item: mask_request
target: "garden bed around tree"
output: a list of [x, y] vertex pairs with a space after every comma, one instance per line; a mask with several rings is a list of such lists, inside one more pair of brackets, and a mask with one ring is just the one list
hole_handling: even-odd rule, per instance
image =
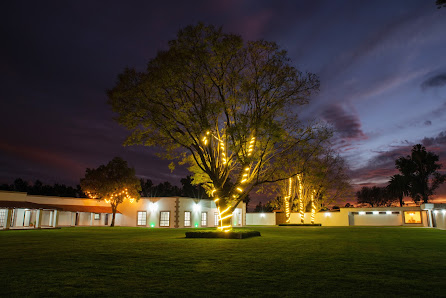
[[260, 232], [256, 231], [244, 230], [233, 230], [228, 232], [224, 232], [212, 230], [199, 230], [201, 231], [196, 231], [186, 232], [186, 238], [213, 238], [236, 239], [244, 239], [254, 237], [261, 236]]
[[277, 226], [322, 226], [322, 224], [318, 223], [310, 224], [312, 223], [308, 224], [299, 224], [283, 223], [285, 224], [280, 224]]

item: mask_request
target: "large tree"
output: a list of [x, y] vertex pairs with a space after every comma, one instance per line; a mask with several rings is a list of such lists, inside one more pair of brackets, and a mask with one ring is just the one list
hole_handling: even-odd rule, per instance
[[356, 192], [357, 202], [359, 204], [368, 204], [372, 207], [376, 207], [389, 205], [392, 202], [388, 200], [387, 189], [384, 187], [380, 187], [376, 186], [370, 187], [365, 186], [360, 189], [360, 190]]
[[[286, 220], [289, 222], [291, 210], [299, 211], [301, 218], [301, 222], [304, 223], [304, 214], [307, 206], [310, 205], [311, 217], [311, 221], [314, 223], [315, 213], [323, 207], [332, 203], [346, 195], [351, 189], [345, 161], [330, 148], [329, 139], [321, 139], [321, 142], [317, 148], [308, 148], [302, 147], [292, 155], [292, 159], [287, 161], [279, 171], [282, 171], [284, 176], [289, 175], [289, 179], [276, 183], [275, 192], [283, 198], [283, 209], [286, 214]], [[299, 173], [294, 176], [293, 173]]]
[[135, 171], [133, 168], [129, 167], [126, 161], [119, 157], [115, 157], [106, 165], [102, 165], [95, 169], [86, 169], [85, 177], [81, 179], [80, 184], [83, 191], [91, 198], [102, 200], [104, 200], [111, 205], [113, 215], [110, 227], [113, 227], [115, 223], [115, 215], [119, 204], [126, 200], [133, 202], [134, 200], [138, 201], [140, 197], [141, 187], [141, 183], [135, 175]]
[[408, 186], [409, 194], [416, 203], [422, 200], [425, 204], [429, 201], [429, 197], [433, 195], [435, 191], [446, 179], [446, 175], [437, 171], [441, 169], [441, 164], [438, 162], [440, 157], [432, 152], [426, 151], [426, 148], [420, 144], [412, 146], [411, 154], [397, 159], [395, 163], [396, 167], [401, 173], [405, 180]]
[[[309, 98], [319, 87], [319, 81], [316, 75], [309, 73], [302, 73], [293, 67], [285, 51], [280, 49], [275, 42], [259, 41], [244, 42], [240, 36], [223, 32], [221, 28], [200, 24], [180, 30], [175, 40], [170, 41], [168, 49], [160, 52], [149, 62], [146, 70], [142, 72], [127, 68], [120, 76], [114, 88], [108, 92], [109, 103], [118, 115], [117, 121], [133, 132], [126, 141], [127, 145], [140, 144], [162, 147], [167, 158], [189, 164], [195, 184], [202, 184], [214, 199], [220, 212], [220, 230], [230, 229], [230, 217], [237, 204], [243, 200], [255, 186], [288, 178], [276, 175], [275, 166], [293, 148], [316, 138], [314, 126], [303, 127], [296, 116], [300, 106], [308, 103]], [[229, 178], [234, 182], [232, 187], [224, 188]]]
[[399, 203], [401, 207], [404, 205], [404, 197], [410, 194], [409, 191], [409, 182], [407, 178], [406, 177], [399, 174], [395, 174], [390, 178], [389, 183], [387, 186], [387, 191], [389, 198], [394, 199], [398, 199]]

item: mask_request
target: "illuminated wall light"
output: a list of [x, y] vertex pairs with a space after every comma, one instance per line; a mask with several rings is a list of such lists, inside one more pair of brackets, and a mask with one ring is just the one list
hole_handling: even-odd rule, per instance
[[195, 225], [195, 228], [198, 228], [198, 223], [195, 223], [194, 227]]
[[367, 214], [363, 211], [360, 211], [359, 214], [360, 215], [364, 215]]
[[325, 216], [327, 217], [331, 216], [330, 212], [325, 212]]
[[434, 214], [437, 214], [438, 212], [438, 210], [434, 210]]
[[444, 214], [446, 214], [446, 209], [443, 209], [442, 212]]
[[151, 212], [155, 212], [157, 210], [157, 206], [158, 207], [156, 202], [151, 202], [149, 206], [149, 208]]
[[374, 216], [375, 215], [378, 215], [380, 213], [377, 211], [373, 211]]
[[260, 217], [264, 218], [266, 216], [264, 215], [266, 214], [262, 213], [261, 212]]
[[386, 212], [387, 215], [391, 215], [392, 213], [392, 211], [386, 211]]
[[153, 223], [152, 222], [150, 226], [153, 228], [155, 227], [155, 224]]
[[201, 208], [200, 204], [194, 204], [193, 209], [195, 212], [199, 212], [201, 209]]

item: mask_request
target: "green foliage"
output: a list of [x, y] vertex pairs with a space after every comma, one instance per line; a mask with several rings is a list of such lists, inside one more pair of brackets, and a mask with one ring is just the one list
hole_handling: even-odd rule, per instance
[[[114, 88], [108, 91], [109, 103], [117, 114], [117, 121], [131, 131], [126, 145], [140, 144], [163, 147], [165, 157], [189, 164], [193, 177], [194, 184], [201, 184], [209, 191], [216, 189], [215, 195], [220, 198], [219, 205], [234, 208], [255, 186], [285, 178], [276, 176], [275, 166], [294, 148], [317, 138], [320, 127], [313, 126], [305, 127], [299, 123], [297, 115], [300, 106], [308, 103], [309, 97], [319, 89], [319, 79], [313, 74], [300, 72], [291, 65], [286, 53], [274, 43], [261, 40], [244, 43], [240, 36], [223, 33], [221, 28], [199, 24], [179, 31], [176, 39], [169, 42], [169, 49], [161, 51], [148, 64], [147, 68], [143, 73], [128, 68], [120, 75]], [[225, 187], [229, 178], [235, 183], [232, 188]], [[250, 169], [247, 177], [243, 176], [246, 168]], [[243, 184], [242, 191], [236, 190]]]
[[131, 198], [138, 201], [140, 197], [141, 185], [140, 181], [136, 178], [134, 169], [129, 167], [126, 161], [119, 157], [115, 157], [106, 165], [102, 165], [95, 169], [86, 169], [85, 177], [81, 179], [80, 184], [82, 189], [89, 197], [109, 201], [113, 212], [113, 216], [111, 226], [114, 226], [115, 215], [118, 205], [122, 203], [125, 199]]

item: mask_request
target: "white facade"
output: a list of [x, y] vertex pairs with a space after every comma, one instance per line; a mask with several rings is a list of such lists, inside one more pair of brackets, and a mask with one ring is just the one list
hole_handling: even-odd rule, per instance
[[[85, 198], [68, 198], [45, 196], [33, 196], [23, 193], [0, 191], [0, 228], [37, 228], [76, 226], [105, 226], [110, 225], [112, 218], [110, 204], [93, 199]], [[127, 201], [119, 205], [115, 220], [115, 226], [169, 228], [200, 227], [218, 227], [218, 210], [213, 200], [200, 200], [191, 198], [175, 197], [149, 198], [143, 197], [139, 201], [131, 203]], [[240, 203], [233, 213], [232, 222], [234, 227], [245, 225], [246, 203]]]
[[[364, 208], [342, 208], [338, 211], [331, 211], [319, 212], [315, 214], [315, 222], [324, 226], [401, 226], [424, 227], [433, 227], [441, 229], [446, 229], [446, 204], [424, 204], [418, 207], [386, 207]], [[246, 225], [276, 225], [282, 223], [284, 215], [279, 213], [247, 213], [246, 218]], [[301, 223], [301, 217], [299, 213], [291, 213], [290, 224], [297, 224]], [[311, 213], [304, 213], [304, 223], [310, 223]]]

